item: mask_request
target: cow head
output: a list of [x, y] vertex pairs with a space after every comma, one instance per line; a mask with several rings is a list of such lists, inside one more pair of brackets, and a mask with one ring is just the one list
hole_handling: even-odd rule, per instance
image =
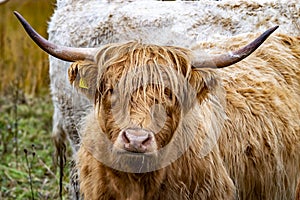
[[[97, 127], [93, 128], [86, 124], [84, 133], [86, 133], [83, 139], [83, 143], [89, 143], [88, 147], [92, 151], [94, 156], [98, 152], [107, 152], [109, 148], [115, 155], [109, 157], [119, 162], [112, 161], [115, 168], [123, 167], [129, 165], [136, 166], [136, 170], [143, 171], [138, 163], [146, 163], [147, 169], [152, 168], [149, 165], [157, 166], [163, 156], [166, 152], [162, 150], [174, 139], [173, 135], [182, 125], [182, 119], [188, 115], [190, 110], [197, 101], [197, 89], [202, 96], [214, 87], [216, 83], [213, 78], [207, 79], [201, 78], [201, 70], [192, 70], [191, 60], [192, 52], [186, 49], [169, 46], [163, 46], [143, 44], [138, 42], [130, 42], [122, 44], [109, 44], [101, 47], [95, 55], [95, 61], [76, 61], [70, 67], [68, 72], [70, 81], [76, 88], [86, 95], [94, 103], [96, 116], [94, 120]], [[99, 138], [95, 141], [107, 141], [106, 144], [100, 144], [104, 149], [95, 150], [93, 143], [95, 140], [95, 134], [89, 135], [90, 132], [97, 132], [97, 130], [104, 134], [106, 138]], [[103, 155], [98, 155], [99, 159], [103, 159]], [[92, 137], [93, 141], [86, 142]]]
[[[189, 49], [171, 46], [148, 45], [137, 42], [110, 44], [97, 48], [75, 48], [58, 46], [49, 42], [36, 33], [24, 19], [19, 14], [14, 12], [32, 38], [43, 50], [60, 59], [73, 62], [68, 72], [70, 82], [94, 103], [95, 110], [86, 124], [83, 137], [83, 144], [90, 149], [93, 156], [107, 164], [112, 165], [117, 168], [121, 166], [129, 166], [129, 171], [138, 172], [134, 168], [138, 168], [139, 172], [155, 168], [162, 167], [168, 163], [161, 162], [168, 156], [170, 161], [174, 160], [185, 151], [193, 140], [193, 133], [204, 127], [203, 123], [199, 123], [197, 113], [205, 108], [198, 107], [212, 96], [218, 96], [217, 92], [221, 88], [214, 68], [221, 68], [229, 66], [243, 59], [249, 55], [263, 43], [271, 33], [275, 31], [278, 27], [271, 28], [251, 43], [239, 50], [226, 54], [210, 56], [209, 59], [201, 58]], [[208, 127], [214, 130], [214, 125]], [[102, 141], [98, 143], [94, 141]]]

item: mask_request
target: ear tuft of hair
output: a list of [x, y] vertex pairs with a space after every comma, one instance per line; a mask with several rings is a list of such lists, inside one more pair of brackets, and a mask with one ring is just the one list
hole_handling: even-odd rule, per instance
[[90, 61], [78, 61], [73, 63], [72, 63], [68, 70], [68, 77], [70, 82], [76, 89], [89, 98], [89, 100], [94, 101], [96, 89], [97, 82], [98, 68], [97, 68], [95, 63]]

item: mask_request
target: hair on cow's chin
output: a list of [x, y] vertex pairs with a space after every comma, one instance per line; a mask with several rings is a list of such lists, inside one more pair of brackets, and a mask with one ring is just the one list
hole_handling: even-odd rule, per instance
[[137, 153], [117, 150], [112, 152], [111, 163], [111, 164], [110, 168], [117, 169], [120, 171], [132, 173], [143, 173], [155, 171], [152, 169], [157, 169], [162, 168], [158, 165], [160, 165], [160, 161], [161, 157], [158, 156], [158, 152], [144, 153]]

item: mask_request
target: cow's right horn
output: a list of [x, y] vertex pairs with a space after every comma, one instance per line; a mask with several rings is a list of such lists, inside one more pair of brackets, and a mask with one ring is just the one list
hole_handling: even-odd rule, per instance
[[37, 33], [30, 25], [18, 12], [14, 11], [14, 13], [23, 26], [27, 33], [38, 46], [46, 52], [51, 55], [59, 59], [72, 62], [80, 60], [86, 60], [86, 59], [90, 60], [94, 60], [94, 56], [97, 50], [96, 48], [77, 48], [62, 46], [57, 45], [50, 42]]

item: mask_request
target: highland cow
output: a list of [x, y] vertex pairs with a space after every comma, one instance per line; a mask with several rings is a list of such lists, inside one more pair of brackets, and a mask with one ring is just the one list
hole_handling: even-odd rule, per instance
[[[71, 84], [94, 104], [93, 108], [84, 121], [80, 133], [80, 145], [76, 160], [80, 176], [80, 189], [84, 199], [295, 199], [300, 172], [300, 60], [300, 38], [281, 34], [270, 37], [264, 45], [257, 49], [278, 27], [272, 28], [260, 35], [249, 34], [214, 43], [210, 42], [201, 43], [194, 49], [141, 43], [136, 41], [124, 43], [111, 43], [98, 48], [73, 48], [56, 45], [39, 36], [21, 16], [16, 14], [28, 33], [37, 44], [48, 53], [62, 60], [75, 62], [70, 66], [68, 73]], [[230, 53], [222, 53], [217, 50], [225, 48]], [[210, 49], [210, 54], [206, 55], [203, 51]], [[254, 39], [251, 43], [244, 46], [250, 39]]]
[[[281, 24], [277, 32], [296, 36], [300, 35], [299, 28], [300, 21], [298, 0], [280, 1], [264, 1], [258, 0], [236, 1], [214, 1], [210, 0], [200, 1], [171, 1], [166, 2], [153, 0], [133, 0], [129, 1], [121, 0], [57, 0], [56, 8], [48, 26], [49, 40], [54, 43], [66, 46], [81, 47], [95, 47], [111, 43], [117, 43], [136, 40], [146, 43], [153, 43], [161, 45], [170, 45], [191, 48], [198, 42], [205, 41], [225, 40], [229, 37], [251, 32], [260, 32], [276, 25]], [[81, 139], [78, 133], [82, 120], [92, 108], [92, 103], [83, 95], [78, 94], [69, 83], [66, 74], [70, 63], [50, 56], [50, 83], [52, 98], [54, 106], [53, 123], [53, 137], [61, 169], [65, 164], [65, 152], [68, 138], [75, 155], [79, 148]], [[79, 198], [79, 190], [76, 178], [77, 174], [76, 169], [71, 167], [71, 181], [70, 192], [73, 199]]]

